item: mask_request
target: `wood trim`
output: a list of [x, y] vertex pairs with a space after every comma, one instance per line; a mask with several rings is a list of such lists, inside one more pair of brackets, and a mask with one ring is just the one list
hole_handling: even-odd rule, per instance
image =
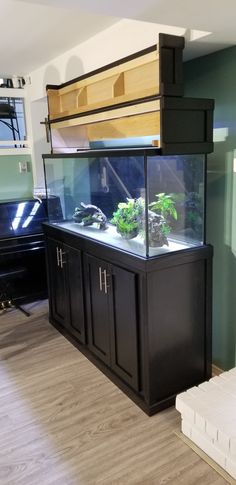
[[224, 371], [220, 368], [213, 364], [212, 365], [212, 377], [218, 376], [219, 375], [223, 373]]
[[47, 85], [47, 90], [49, 113], [49, 118], [51, 122], [56, 121], [61, 121], [65, 119], [91, 111], [131, 102], [136, 102], [152, 96], [169, 95], [183, 96], [182, 77], [182, 52], [184, 45], [184, 37], [174, 36], [166, 34], [159, 34], [159, 44], [155, 45], [96, 70], [81, 76], [61, 85]]
[[89, 141], [93, 141], [105, 139], [111, 139], [147, 136], [155, 135], [159, 134], [160, 130], [160, 116], [159, 112], [154, 112], [152, 113], [142, 114], [131, 116], [123, 117], [118, 119], [92, 124], [89, 125], [87, 131]]
[[56, 123], [51, 123], [51, 128], [62, 128], [72, 126], [84, 125], [104, 121], [111, 120], [123, 117], [131, 116], [141, 114], [153, 112], [158, 112], [160, 109], [160, 100], [151, 101], [137, 104], [120, 108], [113, 109], [106, 111], [102, 111], [98, 113], [93, 114], [58, 122]]
[[121, 73], [125, 71], [130, 70], [145, 64], [155, 61], [159, 61], [159, 55], [157, 51], [155, 51], [150, 53], [118, 65], [115, 67], [105, 70], [98, 74], [96, 74], [83, 80], [76, 82], [65, 87], [59, 89], [60, 96], [69, 92], [89, 85]]
[[156, 46], [156, 50], [145, 54], [97, 73], [84, 78], [66, 86], [56, 89], [48, 88], [47, 93], [48, 98], [49, 114], [51, 121], [61, 118], [71, 116], [95, 109], [102, 109], [105, 107], [157, 95], [159, 94], [159, 54]]
[[181, 440], [191, 449], [203, 460], [216, 472], [229, 484], [235, 484], [235, 480], [222, 468], [201, 449], [190, 439], [181, 432], [174, 432], [175, 435]]
[[[129, 94], [117, 95], [108, 100], [104, 103], [98, 102], [87, 105], [82, 103], [79, 107], [73, 109], [62, 111], [58, 111], [58, 108], [55, 109], [50, 116], [51, 121], [61, 118], [75, 115], [79, 113], [85, 113], [92, 110], [101, 109], [101, 106], [105, 106], [107, 107], [112, 106], [115, 104], [119, 104], [129, 102], [134, 100], [134, 94]], [[149, 88], [141, 91], [137, 91], [135, 94], [135, 98], [138, 99], [154, 96], [158, 93], [156, 88]], [[82, 90], [78, 96], [81, 98], [82, 96]], [[60, 97], [56, 98], [56, 102], [59, 102]], [[56, 106], [56, 103], [52, 103], [52, 107]], [[51, 98], [49, 102], [51, 106]]]
[[157, 44], [155, 44], [151, 46], [117, 60], [96, 69], [89, 72], [76, 77], [59, 85], [52, 84], [48, 83], [46, 86], [46, 89], [53, 89], [57, 90], [61, 88], [63, 88], [72, 84], [76, 82], [100, 73], [124, 63], [142, 56], [157, 50]]
[[108, 120], [85, 124], [79, 124], [72, 126], [65, 126], [58, 128], [56, 123], [54, 129], [51, 130], [54, 148], [70, 148], [77, 147], [84, 148], [89, 146], [89, 142], [100, 140], [116, 139], [133, 137], [150, 136], [154, 137], [160, 133], [160, 112], [153, 112], [145, 113]]

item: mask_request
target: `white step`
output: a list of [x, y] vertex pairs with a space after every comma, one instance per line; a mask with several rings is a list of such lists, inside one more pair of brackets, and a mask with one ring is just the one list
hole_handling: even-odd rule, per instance
[[224, 469], [236, 480], [236, 368], [229, 371], [211, 379], [209, 381], [192, 388], [176, 397], [176, 409], [181, 413], [182, 421], [181, 429], [184, 435], [190, 439]]

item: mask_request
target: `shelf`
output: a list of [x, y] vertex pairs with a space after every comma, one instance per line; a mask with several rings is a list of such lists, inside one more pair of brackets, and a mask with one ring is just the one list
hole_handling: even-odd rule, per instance
[[57, 86], [48, 85], [47, 90], [49, 113], [49, 120], [54, 121], [62, 118], [76, 115], [90, 111], [133, 101], [153, 96], [164, 95], [176, 95], [178, 96], [183, 94], [182, 72], [182, 51], [184, 47], [184, 38], [178, 36], [174, 36], [159, 34], [159, 44], [150, 47], [95, 71], [89, 73], [67, 83]]
[[49, 122], [51, 133], [52, 153], [61, 153], [76, 152], [81, 149], [90, 149], [94, 143], [108, 144], [110, 148], [122, 145], [127, 147], [132, 139], [133, 146], [155, 147], [160, 149], [163, 155], [187, 153], [210, 153], [213, 149], [213, 111], [214, 105], [213, 100], [188, 98], [183, 98], [183, 70], [182, 53], [184, 46], [184, 37], [159, 34], [159, 44], [151, 47], [66, 83], [58, 86], [52, 85], [47, 86], [49, 113]]
[[130, 138], [136, 139], [135, 145], [140, 145], [140, 138], [148, 137], [150, 146], [154, 146], [161, 149], [163, 154], [198, 153], [209, 153], [213, 150], [212, 130], [214, 101], [207, 99], [168, 97], [161, 97], [127, 105], [108, 108], [91, 113], [81, 114], [72, 118], [51, 122], [51, 140], [54, 154], [68, 151], [75, 152], [79, 149], [90, 149], [93, 142], [108, 142], [116, 146], [118, 140], [123, 140], [123, 147]]

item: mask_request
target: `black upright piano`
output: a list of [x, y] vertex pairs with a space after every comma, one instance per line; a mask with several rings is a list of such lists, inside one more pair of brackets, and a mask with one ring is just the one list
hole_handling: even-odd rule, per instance
[[17, 305], [34, 301], [42, 298], [46, 298], [47, 292], [44, 243], [42, 229], [42, 223], [47, 220], [46, 200], [33, 198], [22, 200], [12, 200], [0, 201], [0, 302], [8, 299]]

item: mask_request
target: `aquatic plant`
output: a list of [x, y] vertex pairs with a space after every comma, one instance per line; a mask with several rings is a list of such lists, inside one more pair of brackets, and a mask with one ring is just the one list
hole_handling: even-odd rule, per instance
[[167, 237], [171, 230], [172, 221], [177, 219], [178, 217], [173, 194], [160, 193], [155, 195], [157, 200], [153, 201], [149, 205], [150, 210], [149, 211], [148, 221], [149, 231], [149, 242], [150, 246], [161, 246], [165, 244], [168, 245], [168, 241]]
[[154, 196], [158, 199], [157, 200], [150, 203], [149, 206], [154, 212], [158, 213], [163, 216], [165, 220], [168, 220], [169, 215], [170, 216], [177, 220], [177, 211], [175, 206], [175, 202], [172, 194], [166, 195], [168, 194], [163, 193], [159, 193]]
[[[164, 245], [168, 245], [168, 241], [167, 237], [171, 230], [171, 227], [169, 223], [169, 218], [177, 219], [177, 213], [174, 201], [171, 195], [162, 193], [156, 195], [157, 200], [149, 204], [148, 217], [147, 225], [148, 224], [149, 245], [153, 247], [160, 247]], [[131, 199], [127, 198], [127, 202], [120, 202], [118, 205], [118, 209], [113, 213], [113, 217], [110, 222], [115, 225], [118, 233], [124, 238], [131, 239], [137, 236], [138, 234], [145, 239], [145, 216], [144, 212], [145, 206], [145, 200], [141, 197], [137, 199]]]
[[140, 198], [136, 199], [131, 199], [127, 198], [127, 202], [121, 202], [118, 204], [118, 208], [113, 214], [113, 216], [110, 222], [115, 225], [118, 233], [123, 237], [127, 239], [131, 239], [137, 236], [142, 226], [142, 222], [144, 210], [144, 199]]

